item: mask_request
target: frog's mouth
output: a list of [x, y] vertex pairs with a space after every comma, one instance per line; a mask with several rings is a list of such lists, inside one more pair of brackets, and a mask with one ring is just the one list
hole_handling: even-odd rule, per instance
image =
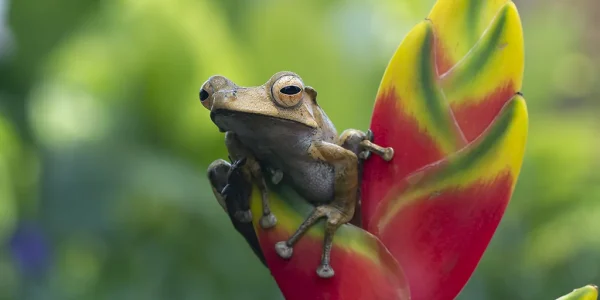
[[218, 127], [221, 132], [234, 131], [234, 132], [257, 129], [271, 129], [274, 127], [272, 126], [293, 128], [294, 127], [302, 127], [305, 129], [314, 129], [313, 127], [299, 121], [265, 115], [249, 113], [247, 112], [234, 111], [226, 109], [218, 109], [211, 112], [210, 117], [213, 123]]

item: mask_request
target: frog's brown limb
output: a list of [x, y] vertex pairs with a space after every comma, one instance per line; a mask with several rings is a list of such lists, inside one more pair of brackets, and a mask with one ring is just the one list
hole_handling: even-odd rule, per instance
[[285, 259], [290, 259], [293, 253], [293, 248], [292, 248], [295, 244], [309, 228], [321, 218], [325, 216], [325, 211], [322, 205], [314, 208], [310, 215], [307, 217], [291, 237], [286, 241], [282, 241], [275, 244], [275, 249], [279, 256]]
[[[246, 159], [245, 164], [242, 166], [245, 177], [253, 182], [258, 187], [261, 192], [261, 196], [263, 215], [259, 222], [262, 228], [266, 229], [274, 227], [276, 225], [277, 221], [276, 217], [271, 212], [268, 199], [268, 192], [264, 177], [259, 163], [254, 157], [242, 144], [233, 132], [227, 132], [225, 136], [226, 145], [229, 153], [232, 160], [237, 160]], [[250, 217], [249, 223], [252, 217], [249, 209], [247, 211], [235, 213], [245, 220]]]
[[317, 274], [321, 277], [328, 278], [335, 274], [330, 264], [330, 254], [334, 235], [337, 229], [342, 225], [350, 221], [353, 217], [358, 196], [358, 158], [353, 152], [338, 145], [325, 142], [314, 142], [309, 149], [309, 154], [314, 158], [328, 163], [332, 165], [334, 169], [334, 197], [332, 201], [329, 205], [325, 205], [317, 206], [291, 237], [286, 241], [277, 243], [275, 247], [276, 252], [283, 258], [290, 258], [293, 253], [293, 246], [306, 231], [319, 219], [323, 217], [327, 218], [321, 263], [317, 270]]

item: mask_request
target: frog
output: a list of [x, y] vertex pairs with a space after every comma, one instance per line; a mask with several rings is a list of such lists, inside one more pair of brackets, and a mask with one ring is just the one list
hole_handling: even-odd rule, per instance
[[[371, 130], [346, 129], [339, 135], [333, 123], [317, 102], [317, 91], [310, 86], [305, 85], [303, 80], [298, 74], [288, 71], [276, 72], [264, 85], [243, 88], [222, 75], [213, 75], [200, 87], [199, 98], [203, 106], [210, 111], [210, 118], [220, 131], [225, 133], [225, 142], [231, 161], [245, 160], [241, 171], [246, 181], [254, 183], [261, 191], [263, 215], [258, 223], [265, 231], [276, 225], [277, 220], [270, 210], [265, 182], [271, 173], [270, 180], [276, 184], [284, 176], [297, 193], [313, 205], [313, 209], [289, 238], [274, 245], [276, 253], [283, 259], [290, 259], [293, 254], [293, 247], [308, 230], [320, 219], [326, 218], [321, 260], [316, 269], [317, 276], [330, 279], [335, 273], [331, 265], [331, 250], [335, 233], [339, 227], [351, 221], [360, 202], [359, 183], [359, 165], [373, 153], [388, 162], [394, 156], [394, 149], [374, 144]], [[208, 172], [214, 195], [222, 206], [226, 207], [221, 189], [227, 181], [232, 167], [226, 160], [217, 160], [210, 165]], [[252, 222], [247, 203], [241, 203], [242, 211], [235, 213], [237, 222]]]

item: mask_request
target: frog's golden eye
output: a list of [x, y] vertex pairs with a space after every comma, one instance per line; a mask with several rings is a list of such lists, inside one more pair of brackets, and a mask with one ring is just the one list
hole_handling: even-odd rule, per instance
[[299, 78], [294, 76], [283, 76], [274, 83], [272, 87], [272, 94], [275, 101], [277, 105], [287, 108], [294, 107], [300, 103], [304, 95], [303, 90], [304, 89], [303, 84]]

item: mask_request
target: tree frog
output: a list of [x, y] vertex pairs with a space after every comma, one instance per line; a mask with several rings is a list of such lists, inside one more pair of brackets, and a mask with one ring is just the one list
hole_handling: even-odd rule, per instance
[[[317, 275], [325, 279], [334, 276], [334, 271], [330, 265], [330, 255], [334, 233], [339, 227], [353, 218], [359, 197], [359, 161], [374, 153], [389, 162], [393, 156], [393, 149], [374, 144], [370, 132], [348, 129], [338, 136], [334, 125], [318, 104], [316, 90], [306, 85], [297, 74], [285, 71], [276, 73], [264, 85], [253, 87], [241, 87], [225, 77], [217, 75], [210, 77], [202, 86], [199, 93], [200, 102], [210, 111], [211, 119], [225, 136], [228, 152], [233, 161], [244, 159], [243, 172], [248, 181], [255, 183], [261, 191], [263, 214], [259, 222], [262, 228], [270, 228], [276, 224], [276, 217], [270, 212], [263, 168], [271, 169], [276, 181], [283, 176], [292, 183], [293, 188], [305, 199], [316, 207], [288, 240], [276, 243], [275, 250], [279, 256], [285, 259], [291, 258], [294, 245], [309, 228], [321, 218], [327, 218], [321, 263], [317, 268]], [[225, 185], [231, 165], [223, 160], [217, 160], [209, 168], [208, 173], [215, 195], [222, 206], [226, 206], [221, 189]], [[246, 206], [243, 210], [235, 213], [238, 222], [251, 222], [251, 216]]]

